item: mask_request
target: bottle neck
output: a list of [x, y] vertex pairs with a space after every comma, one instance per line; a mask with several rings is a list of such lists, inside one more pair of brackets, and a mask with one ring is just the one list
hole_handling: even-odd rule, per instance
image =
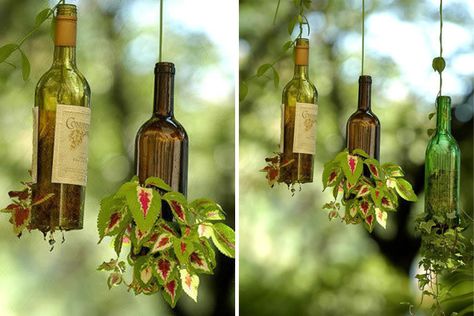
[[76, 47], [74, 46], [55, 46], [54, 53], [53, 63], [53, 67], [60, 67], [75, 68], [76, 64]]
[[154, 116], [159, 116], [172, 117], [174, 114], [174, 74], [167, 72], [156, 72], [155, 75], [154, 98]]
[[359, 82], [358, 103], [358, 110], [366, 111], [370, 111], [371, 109], [371, 83], [363, 81], [364, 82]]
[[301, 65], [295, 64], [294, 71], [294, 75], [293, 79], [309, 80], [308, 79], [308, 65]]
[[450, 133], [451, 129], [451, 109], [450, 102], [444, 99], [438, 99], [437, 106], [437, 132], [442, 133]]

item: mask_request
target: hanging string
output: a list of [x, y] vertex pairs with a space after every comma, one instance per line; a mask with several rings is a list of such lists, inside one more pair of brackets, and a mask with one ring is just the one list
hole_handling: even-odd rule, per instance
[[[442, 39], [443, 21], [443, 2], [444, 1], [440, 0], [440, 7], [439, 11], [440, 17], [440, 33], [439, 37], [440, 47], [440, 53], [439, 57], [444, 57], [442, 56], [443, 52]], [[441, 96], [442, 92], [442, 71], [439, 72], [440, 81], [439, 88], [439, 92], [438, 96]]]
[[362, 52], [361, 71], [361, 75], [364, 75], [364, 68], [365, 50], [364, 36], [365, 34], [365, 0], [362, 0]]
[[162, 53], [163, 35], [163, 4], [164, 0], [160, 0], [160, 5], [159, 24], [159, 29], [160, 27], [159, 34], [159, 62], [162, 62]]

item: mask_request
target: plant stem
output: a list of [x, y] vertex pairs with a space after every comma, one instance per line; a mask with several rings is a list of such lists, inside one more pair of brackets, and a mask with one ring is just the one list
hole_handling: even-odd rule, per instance
[[277, 6], [276, 9], [273, 20], [273, 24], [274, 26], [276, 22], [277, 14], [278, 14], [281, 0], [278, 0]]
[[162, 62], [162, 55], [163, 37], [163, 4], [164, 0], [160, 0], [160, 19], [159, 26], [160, 24], [159, 41], [159, 62]]
[[[444, 1], [440, 0], [440, 7], [439, 11], [440, 17], [440, 33], [439, 37], [440, 47], [440, 56], [441, 58], [443, 53], [442, 38], [443, 20], [443, 2]], [[439, 72], [440, 81], [439, 88], [439, 96], [443, 95], [442, 94], [442, 72], [443, 71]]]
[[365, 44], [364, 40], [365, 34], [365, 0], [362, 0], [362, 55], [361, 60], [362, 58], [361, 65], [361, 75], [364, 75], [364, 68], [365, 50]]

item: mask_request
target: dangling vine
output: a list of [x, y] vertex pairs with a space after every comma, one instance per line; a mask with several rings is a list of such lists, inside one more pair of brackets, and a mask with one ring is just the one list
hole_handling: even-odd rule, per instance
[[[473, 249], [474, 239], [466, 237], [463, 233], [471, 224], [473, 220], [468, 214], [461, 209], [461, 217], [460, 224], [453, 224], [458, 215], [455, 209], [447, 213], [430, 215], [423, 213], [416, 219], [415, 230], [421, 235], [421, 243], [420, 252], [421, 259], [417, 266], [422, 270], [416, 277], [418, 281], [418, 288], [422, 292], [419, 307], [423, 304], [424, 298], [431, 298], [430, 310], [434, 316], [457, 315], [471, 315], [474, 311], [474, 304], [472, 304], [473, 291], [460, 295], [451, 293], [456, 286], [466, 282], [473, 282], [474, 278], [472, 267], [474, 255]], [[439, 13], [440, 26], [439, 33], [439, 39], [440, 49], [439, 56], [433, 59], [432, 64], [433, 69], [439, 73], [439, 86], [438, 97], [442, 96], [442, 73], [446, 65], [443, 55], [443, 1], [440, 0]], [[414, 306], [410, 304], [410, 315], [415, 315]], [[435, 129], [428, 129], [428, 136], [434, 135]], [[428, 115], [430, 120], [437, 114], [433, 112]], [[449, 306], [455, 303], [455, 307]], [[452, 309], [457, 309], [456, 313]]]

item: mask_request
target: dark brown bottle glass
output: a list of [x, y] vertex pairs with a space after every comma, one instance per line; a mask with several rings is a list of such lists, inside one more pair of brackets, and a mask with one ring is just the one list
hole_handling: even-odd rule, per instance
[[[176, 191], [187, 194], [188, 149], [188, 136], [183, 126], [174, 118], [174, 80], [175, 68], [173, 63], [164, 62], [156, 63], [155, 70], [154, 107], [152, 117], [142, 125], [137, 134], [135, 152], [136, 173], [141, 184], [149, 177], [158, 177], [162, 179]], [[163, 217], [168, 220], [172, 219], [170, 211], [167, 207], [163, 207]]]
[[346, 131], [346, 145], [350, 153], [355, 149], [362, 149], [372, 158], [379, 160], [380, 152], [380, 123], [378, 118], [371, 110], [371, 86], [372, 80], [370, 76], [364, 75], [359, 77], [359, 84], [358, 107], [356, 112], [352, 114], [347, 122]]

